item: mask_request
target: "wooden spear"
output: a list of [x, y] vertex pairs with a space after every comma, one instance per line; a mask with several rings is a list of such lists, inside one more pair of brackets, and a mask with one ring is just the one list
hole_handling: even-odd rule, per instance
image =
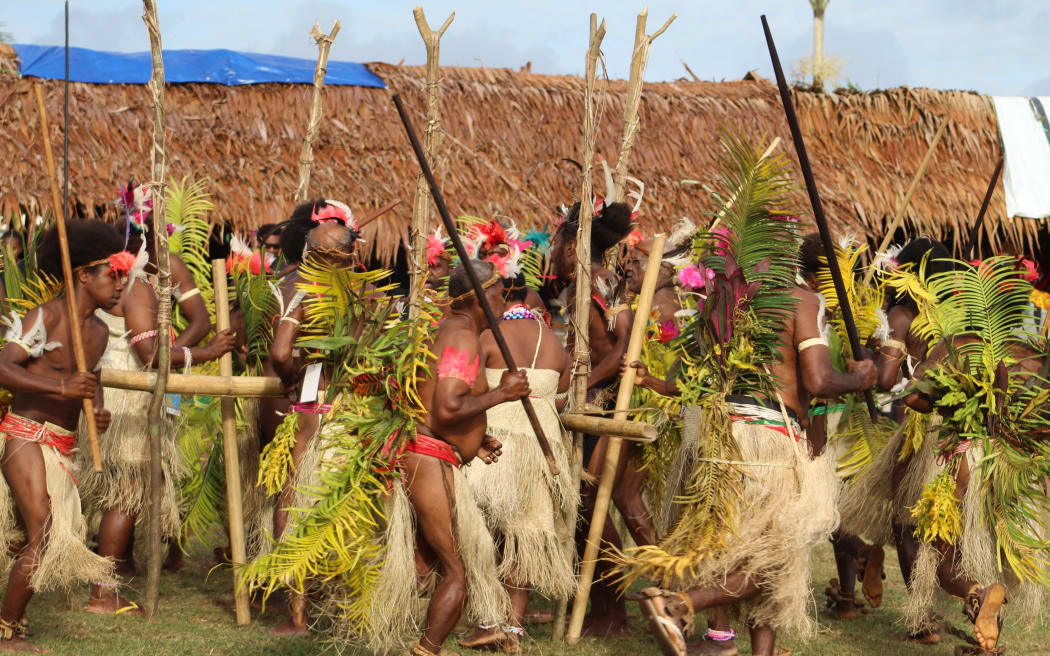
[[1001, 157], [998, 162], [994, 170], [985, 195], [978, 215], [967, 242], [965, 256], [968, 260], [973, 258], [980, 230], [983, 224], [985, 216], [1004, 164], [1004, 158]]
[[[235, 571], [246, 562], [245, 535], [238, 449], [235, 401], [234, 397], [222, 397], [221, 402], [222, 429], [231, 555], [231, 562]], [[213, 288], [216, 312], [216, 330], [220, 332], [230, 328], [230, 311], [227, 284], [226, 260], [218, 259], [212, 261]], [[236, 619], [238, 625], [250, 624], [250, 609], [247, 588], [238, 585], [235, 575], [234, 588]], [[219, 358], [219, 376], [233, 378], [232, 353], [227, 353]]]
[[[576, 644], [580, 638], [599, 550], [601, 538], [609, 508], [619, 460], [622, 441], [620, 437], [609, 436], [608, 443], [583, 558], [577, 592], [574, 600], [567, 638], [569, 644]], [[638, 300], [625, 360], [628, 364], [639, 359], [646, 334], [652, 301], [660, 271], [666, 236], [658, 233], [654, 238]], [[626, 419], [635, 382], [636, 370], [632, 367], [628, 367], [620, 382], [617, 395], [615, 419]]]
[[[948, 119], [944, 118], [941, 122], [900, 204], [897, 209], [893, 220], [888, 227], [875, 254], [884, 252], [892, 242], [894, 234], [903, 222], [905, 212], [932, 157], [948, 124]], [[864, 279], [865, 287], [869, 284], [874, 274], [875, 268], [869, 267]]]
[[[598, 24], [596, 14], [592, 13], [590, 17], [588, 46], [585, 56], [585, 81], [583, 102], [584, 110], [581, 151], [582, 167], [582, 181], [579, 217], [576, 239], [575, 310], [573, 317], [574, 350], [572, 383], [574, 406], [579, 409], [585, 407], [591, 368], [589, 342], [589, 321], [591, 306], [591, 275], [592, 179], [591, 174], [595, 152], [595, 119], [594, 92], [596, 81], [597, 60], [600, 53], [600, 47], [606, 32], [605, 20]], [[573, 485], [578, 488], [582, 475], [582, 445], [583, 433], [577, 432], [574, 436], [572, 469]], [[568, 599], [558, 599], [552, 636], [553, 641], [564, 640]]]
[[299, 181], [295, 195], [295, 203], [302, 203], [308, 200], [310, 179], [313, 162], [313, 144], [318, 134], [323, 110], [323, 92], [327, 63], [330, 49], [341, 26], [339, 21], [335, 19], [331, 32], [327, 35], [321, 31], [320, 26], [317, 20], [311, 30], [310, 35], [318, 45], [319, 53], [314, 76], [312, 101], [309, 121], [306, 133], [304, 137], [299, 162]]
[[633, 145], [639, 131], [640, 123], [638, 115], [642, 91], [644, 73], [646, 69], [653, 41], [664, 32], [677, 17], [677, 11], [653, 34], [647, 35], [645, 31], [649, 8], [645, 7], [638, 15], [636, 21], [636, 31], [630, 69], [629, 82], [624, 111], [624, 129], [613, 180], [615, 192], [609, 202], [623, 200], [625, 181]]
[[[153, 180], [149, 184], [153, 201], [154, 229], [154, 249], [158, 273], [156, 293], [158, 298], [157, 335], [168, 336], [171, 323], [171, 294], [172, 286], [167, 232], [164, 228], [165, 202], [166, 153], [164, 147], [164, 68], [161, 37], [155, 0], [143, 0], [145, 22], [149, 38], [152, 62], [152, 74], [148, 85], [153, 101], [153, 130], [151, 158]], [[148, 525], [148, 542], [149, 552], [145, 603], [148, 619], [156, 616], [159, 598], [159, 583], [162, 558], [161, 515], [163, 477], [161, 447], [164, 398], [170, 362], [170, 340], [163, 337], [158, 340], [157, 367], [158, 373], [148, 412], [148, 424], [150, 460], [150, 507]]]
[[[470, 262], [471, 258], [466, 251], [425, 155], [402, 100], [398, 94], [394, 94], [393, 99], [420, 166], [427, 181], [442, 220], [459, 257], [464, 264]], [[486, 298], [484, 289], [473, 267], [465, 266], [477, 300], [487, 319], [489, 327], [505, 361], [508, 370], [516, 371], [518, 368], [499, 327], [499, 319], [492, 309]], [[548, 441], [529, 398], [524, 396], [521, 401], [549, 467], [551, 474], [555, 476], [559, 474], [559, 468], [554, 458]]]
[[[828, 263], [837, 262], [834, 242], [822, 206], [798, 120], [769, 26], [765, 15], [761, 15], [761, 20], [784, 108], [803, 175]], [[831, 273], [851, 348], [854, 360], [861, 360], [861, 343], [849, 303], [840, 269], [836, 266], [829, 266]], [[871, 390], [867, 390], [864, 395], [872, 421], [877, 422], [878, 415]]]
[[[440, 96], [439, 79], [440, 39], [456, 16], [453, 11], [437, 31], [430, 28], [422, 7], [415, 7], [413, 11], [414, 19], [425, 46], [427, 56], [425, 97], [426, 107], [426, 122], [423, 134], [423, 145], [427, 161], [436, 163], [442, 139], [440, 127]], [[410, 319], [418, 316], [427, 266], [426, 252], [430, 210], [426, 178], [422, 173], [417, 177], [409, 239], [411, 248], [410, 263]]]
[[[49, 178], [52, 201], [62, 260], [63, 276], [67, 309], [70, 319], [70, 333], [76, 366], [79, 372], [87, 372], [86, 361], [82, 339], [81, 324], [74, 292], [73, 274], [70, 262], [69, 248], [63, 209], [59, 194], [57, 175], [51, 148], [42, 86], [38, 81], [33, 84], [36, 96], [46, 164]], [[95, 420], [93, 399], [84, 399], [82, 405], [92, 456], [93, 469], [97, 472], [102, 472], [102, 460], [97, 428]]]

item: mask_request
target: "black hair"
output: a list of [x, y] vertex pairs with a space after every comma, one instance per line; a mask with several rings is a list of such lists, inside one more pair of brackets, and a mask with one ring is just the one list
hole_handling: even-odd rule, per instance
[[24, 238], [21, 232], [14, 230], [5, 230], [0, 236], [0, 242], [9, 239], [13, 239], [17, 241], [20, 245], [24, 247]]
[[482, 283], [491, 278], [495, 266], [491, 263], [474, 259], [470, 260], [466, 263], [461, 262], [452, 272], [449, 277], [448, 290], [448, 294], [450, 298], [455, 298], [473, 290], [466, 264], [470, 265]]
[[[91, 219], [74, 219], [66, 222], [66, 227], [71, 267], [75, 269], [123, 250], [123, 236], [111, 225], [99, 220]], [[62, 263], [59, 242], [56, 228], [52, 227], [43, 234], [38, 251], [38, 265], [41, 271], [58, 280], [62, 280]]]
[[529, 291], [524, 274], [519, 272], [514, 278], [506, 278], [502, 279], [506, 291], [505, 294], [507, 300], [516, 302], [523, 303], [527, 297]]
[[[306, 234], [319, 225], [311, 220], [315, 208], [320, 210], [329, 204], [322, 198], [300, 204], [295, 208], [288, 219], [276, 226], [281, 236], [281, 251], [286, 261], [290, 263], [297, 263], [301, 262], [306, 243]], [[358, 234], [354, 232], [351, 239], [357, 239]]]
[[820, 268], [822, 267], [821, 258], [827, 256], [826, 255], [820, 235], [815, 233], [810, 233], [805, 236], [799, 249], [799, 260], [801, 272], [804, 277], [816, 276]]
[[[603, 206], [601, 213], [593, 218], [591, 229], [591, 255], [593, 260], [599, 260], [604, 252], [618, 243], [630, 233], [632, 227], [630, 207], [626, 203], [618, 202]], [[580, 203], [576, 201], [570, 209], [558, 232], [566, 231], [564, 238], [574, 242], [579, 222]]]
[[261, 244], [268, 238], [276, 234], [276, 235], [280, 236], [282, 232], [282, 224], [267, 223], [260, 226], [257, 231], [257, 241]]

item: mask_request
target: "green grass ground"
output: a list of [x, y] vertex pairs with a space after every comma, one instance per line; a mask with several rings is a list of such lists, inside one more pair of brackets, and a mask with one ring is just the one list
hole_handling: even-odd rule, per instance
[[[293, 656], [322, 653], [326, 645], [312, 639], [271, 637], [266, 631], [280, 619], [272, 609], [260, 617], [255, 610], [251, 627], [237, 627], [233, 621], [231, 582], [229, 570], [208, 571], [212, 564], [209, 552], [203, 550], [187, 560], [179, 574], [165, 574], [162, 580], [160, 614], [150, 623], [139, 617], [90, 615], [82, 611], [88, 590], [72, 600], [58, 593], [39, 595], [30, 604], [31, 640], [56, 655], [85, 654], [169, 656], [237, 654], [242, 655], [285, 654]], [[930, 656], [951, 655], [959, 640], [949, 636], [938, 646], [918, 646], [905, 643], [898, 638], [905, 631], [901, 622], [905, 593], [894, 553], [887, 554], [887, 588], [883, 607], [852, 622], [836, 622], [821, 617], [821, 632], [805, 645], [786, 638], [778, 642], [792, 649], [795, 656]], [[629, 603], [634, 636], [628, 639], [585, 639], [575, 647], [550, 642], [550, 626], [532, 627], [524, 649], [527, 654], [585, 656], [639, 656], [659, 653], [654, 643], [648, 639], [636, 604]], [[1046, 626], [1016, 627], [1008, 620], [1002, 644], [1009, 646], [1009, 656], [1050, 654], [1050, 634]], [[816, 601], [823, 606], [825, 581], [835, 575], [830, 546], [823, 546], [814, 551], [813, 585]], [[958, 627], [966, 626], [959, 602], [944, 600], [938, 610]], [[135, 599], [141, 592], [142, 580], [136, 580], [126, 592]], [[740, 641], [741, 653], [748, 653], [745, 639]], [[465, 654], [481, 653], [461, 650]]]

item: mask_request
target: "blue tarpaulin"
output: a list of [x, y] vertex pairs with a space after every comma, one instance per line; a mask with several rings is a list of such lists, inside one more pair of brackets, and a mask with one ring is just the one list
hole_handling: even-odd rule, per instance
[[[229, 86], [264, 83], [312, 83], [316, 61], [282, 56], [219, 50], [165, 50], [163, 54], [166, 83], [211, 83]], [[153, 70], [149, 52], [125, 53], [107, 52], [70, 47], [70, 81], [103, 84], [146, 84]], [[60, 46], [42, 46], [23, 44], [13, 44], [21, 63], [21, 76], [64, 80], [64, 48]], [[324, 84], [386, 88], [384, 82], [361, 63], [329, 61]]]

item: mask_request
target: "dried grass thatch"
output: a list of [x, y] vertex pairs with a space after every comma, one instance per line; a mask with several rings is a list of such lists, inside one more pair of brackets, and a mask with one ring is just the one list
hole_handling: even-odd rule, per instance
[[[828, 216], [838, 229], [878, 238], [892, 216], [942, 116], [951, 122], [907, 214], [908, 233], [923, 232], [959, 243], [976, 216], [988, 178], [1001, 151], [991, 99], [974, 93], [901, 88], [878, 92], [827, 94], [796, 91], [796, 101]], [[453, 213], [513, 217], [527, 224], [549, 220], [557, 203], [570, 201], [578, 184], [582, 79], [571, 76], [548, 76], [497, 68], [442, 68], [442, 127], [446, 135], [436, 170]], [[173, 174], [207, 176], [215, 182], [216, 217], [246, 228], [281, 219], [290, 211], [297, 178], [297, 159], [309, 107], [311, 86], [266, 84], [236, 87], [202, 84], [171, 85], [167, 93], [168, 159]], [[744, 131], [756, 143], [778, 136], [791, 143], [774, 85], [750, 74], [745, 80], [722, 82], [674, 82], [646, 84], [641, 107], [642, 131], [632, 155], [631, 171], [647, 183], [643, 225], [668, 227], [684, 215], [700, 220], [711, 204], [699, 187], [680, 185], [682, 179], [710, 180], [719, 151], [716, 136], [721, 127]], [[402, 204], [364, 230], [380, 259], [390, 261], [407, 234], [417, 167], [386, 89], [327, 86], [326, 114], [316, 146], [311, 193], [346, 200], [360, 217], [399, 198]], [[72, 194], [89, 212], [115, 215], [115, 188], [130, 174], [145, 178], [149, 159], [147, 90], [143, 86], [71, 84], [70, 135]], [[7, 215], [21, 205], [34, 210], [47, 203], [48, 189], [30, 80], [0, 75], [0, 155], [8, 164], [0, 180], [0, 207]], [[626, 82], [599, 83], [598, 152], [614, 160], [619, 142]], [[1033, 241], [1038, 222], [1006, 219], [1001, 187], [995, 192], [986, 222], [994, 249], [1023, 249]], [[377, 63], [368, 65], [416, 110], [417, 128], [422, 126], [424, 68]], [[55, 148], [61, 141], [61, 82], [45, 81]], [[804, 218], [809, 212], [803, 189], [795, 197]]]

